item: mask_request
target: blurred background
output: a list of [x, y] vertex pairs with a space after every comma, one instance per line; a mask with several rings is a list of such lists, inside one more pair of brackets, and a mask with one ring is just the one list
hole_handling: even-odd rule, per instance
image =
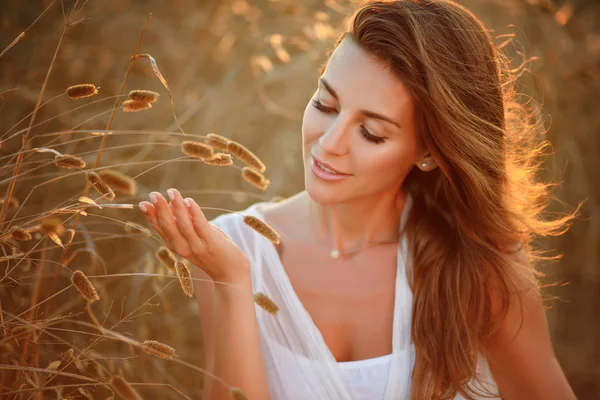
[[[217, 0], [105, 0], [77, 2], [76, 24], [68, 28], [60, 44], [42, 101], [54, 99], [38, 111], [30, 147], [42, 147], [51, 142], [63, 153], [77, 154], [92, 167], [102, 138], [106, 146], [97, 166], [113, 168], [137, 179], [137, 193], [117, 196], [115, 202], [136, 204], [151, 192], [175, 187], [204, 206], [238, 210], [275, 196], [291, 196], [304, 188], [301, 152], [301, 115], [316, 86], [318, 71], [357, 1]], [[581, 216], [566, 235], [541, 241], [543, 247], [565, 256], [560, 261], [541, 265], [545, 282], [559, 283], [547, 289], [549, 326], [558, 358], [579, 399], [600, 399], [600, 219], [599, 132], [600, 2], [587, 0], [461, 0], [494, 31], [496, 45], [511, 39], [504, 49], [517, 64], [530, 57], [529, 71], [521, 77], [521, 92], [543, 104], [553, 154], [545, 161], [540, 179], [559, 183], [550, 212], [566, 212], [584, 200]], [[121, 374], [148, 398], [200, 398], [202, 374], [180, 363], [157, 359], [117, 340], [98, 339], [96, 330], [76, 322], [89, 320], [79, 294], [72, 289], [56, 294], [58, 288], [68, 287], [70, 277], [56, 262], [65, 256], [62, 248], [47, 240], [31, 256], [30, 264], [2, 259], [2, 271], [14, 271], [13, 278], [0, 281], [1, 314], [6, 321], [2, 335], [24, 323], [14, 315], [28, 315], [36, 287], [43, 305], [35, 309], [31, 346], [24, 352], [22, 341], [10, 341], [0, 353], [0, 364], [45, 367], [55, 360], [62, 360], [61, 371], [93, 377], [103, 383], [110, 375]], [[124, 221], [143, 222], [138, 210], [102, 209], [80, 220], [83, 239], [71, 248], [68, 268], [99, 277], [92, 280], [102, 299], [93, 306], [97, 317], [108, 327], [138, 341], [153, 339], [175, 347], [180, 359], [197, 366], [202, 366], [202, 342], [196, 302], [183, 294], [170, 271], [155, 260], [156, 240], [123, 234]], [[3, 0], [0, 9], [0, 53], [24, 30], [26, 34], [0, 57], [0, 198], [6, 194], [23, 133], [15, 134], [26, 128], [63, 31], [63, 15], [72, 11], [76, 2]], [[180, 125], [193, 136], [214, 132], [242, 143], [265, 161], [270, 186], [264, 193], [247, 184], [235, 168], [217, 168], [181, 158], [169, 96], [146, 58], [135, 61], [123, 90], [150, 89], [162, 94], [151, 110], [135, 113], [116, 112], [110, 136], [96, 136], [82, 130], [104, 130], [115, 100], [149, 13], [151, 17], [138, 52], [150, 54], [168, 83]], [[13, 194], [24, 206], [7, 210], [9, 218], [31, 216], [64, 205], [65, 199], [77, 199], [85, 185], [85, 176], [56, 168], [49, 153], [29, 154], [21, 170], [30, 172], [18, 178]], [[110, 392], [100, 384], [79, 384], [81, 380], [59, 377], [48, 383], [49, 375], [23, 371], [15, 382], [15, 371], [0, 370], [0, 394], [56, 398], [62, 396], [105, 398]], [[91, 82], [100, 88], [97, 96], [76, 101], [61, 95], [69, 85]], [[163, 277], [135, 275], [112, 278], [104, 276], [137, 272], [167, 275]], [[33, 389], [42, 383], [53, 389], [42, 392]], [[208, 219], [223, 212], [206, 210]], [[68, 353], [73, 348], [76, 362]]]

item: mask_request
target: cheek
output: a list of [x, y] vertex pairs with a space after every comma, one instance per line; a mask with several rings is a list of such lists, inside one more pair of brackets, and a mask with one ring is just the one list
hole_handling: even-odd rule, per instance
[[322, 122], [323, 118], [319, 111], [314, 108], [309, 102], [305, 110], [303, 117], [302, 125], [302, 129], [303, 139], [305, 143], [309, 143], [314, 141], [318, 139], [321, 134], [322, 130]]
[[[381, 151], [370, 149], [372, 150], [360, 157], [361, 161], [361, 176], [372, 181], [382, 182], [389, 185], [406, 176], [412, 167], [413, 163], [412, 161], [414, 156], [409, 149], [394, 145], [394, 149], [390, 147]], [[365, 144], [365, 148], [368, 148], [369, 144]], [[379, 146], [386, 146], [384, 144]]]

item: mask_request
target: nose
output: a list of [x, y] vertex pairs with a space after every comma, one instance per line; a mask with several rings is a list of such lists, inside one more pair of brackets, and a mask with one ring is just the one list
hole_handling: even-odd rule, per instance
[[327, 130], [321, 135], [318, 141], [319, 145], [324, 152], [332, 154], [340, 155], [347, 152], [348, 144], [348, 125], [344, 120], [342, 116], [338, 114], [337, 118], [333, 119], [329, 125]]

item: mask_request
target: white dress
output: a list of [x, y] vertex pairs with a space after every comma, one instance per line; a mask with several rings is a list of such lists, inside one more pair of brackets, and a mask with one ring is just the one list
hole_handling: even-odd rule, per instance
[[[265, 292], [281, 309], [276, 317], [256, 306], [256, 315], [259, 328], [262, 350], [272, 400], [407, 400], [410, 396], [411, 373], [414, 362], [415, 350], [411, 339], [412, 295], [406, 274], [406, 267], [410, 262], [405, 234], [398, 245], [398, 266], [396, 275], [393, 326], [392, 355], [345, 363], [336, 361], [319, 330], [297, 296], [281, 262], [275, 245], [245, 224], [240, 215], [232, 213], [219, 216], [210, 222], [222, 229], [230, 238], [249, 258], [251, 266], [251, 276], [253, 292]], [[485, 359], [481, 356], [478, 371], [488, 390], [497, 394], [496, 386]], [[252, 215], [263, 220], [262, 207], [272, 203], [259, 202], [240, 212], [243, 215]], [[409, 195], [401, 217], [400, 229], [403, 228], [412, 200]], [[455, 400], [463, 400], [462, 396], [456, 395]]]

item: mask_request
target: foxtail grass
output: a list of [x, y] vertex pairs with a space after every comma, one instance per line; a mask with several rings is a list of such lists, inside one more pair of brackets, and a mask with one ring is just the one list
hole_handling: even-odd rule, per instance
[[256, 217], [249, 215], [243, 217], [243, 221], [255, 231], [268, 239], [272, 242], [276, 244], [280, 244], [280, 238], [277, 232], [269, 225], [265, 222]]
[[89, 97], [94, 95], [98, 93], [98, 88], [93, 84], [77, 84], [79, 85], [74, 85], [67, 88], [66, 92], [67, 96], [73, 99], [77, 99]]
[[264, 292], [259, 292], [253, 295], [256, 304], [272, 315], [277, 315], [279, 308], [275, 302], [268, 296]]
[[258, 157], [243, 145], [239, 143], [231, 140], [228, 144], [227, 149], [232, 154], [247, 165], [254, 168], [262, 173], [266, 170], [266, 167]]
[[87, 277], [82, 271], [76, 270], [71, 277], [71, 281], [74, 286], [85, 300], [91, 303], [101, 299], [100, 298], [96, 290]]
[[189, 297], [193, 297], [194, 293], [194, 286], [189, 269], [186, 264], [181, 261], [177, 261], [175, 264], [175, 270], [180, 282], [181, 287], [184, 293]]
[[163, 359], [172, 360], [175, 356], [175, 349], [172, 347], [154, 340], [147, 340], [142, 343], [142, 350], [146, 353], [150, 355], [158, 357]]

